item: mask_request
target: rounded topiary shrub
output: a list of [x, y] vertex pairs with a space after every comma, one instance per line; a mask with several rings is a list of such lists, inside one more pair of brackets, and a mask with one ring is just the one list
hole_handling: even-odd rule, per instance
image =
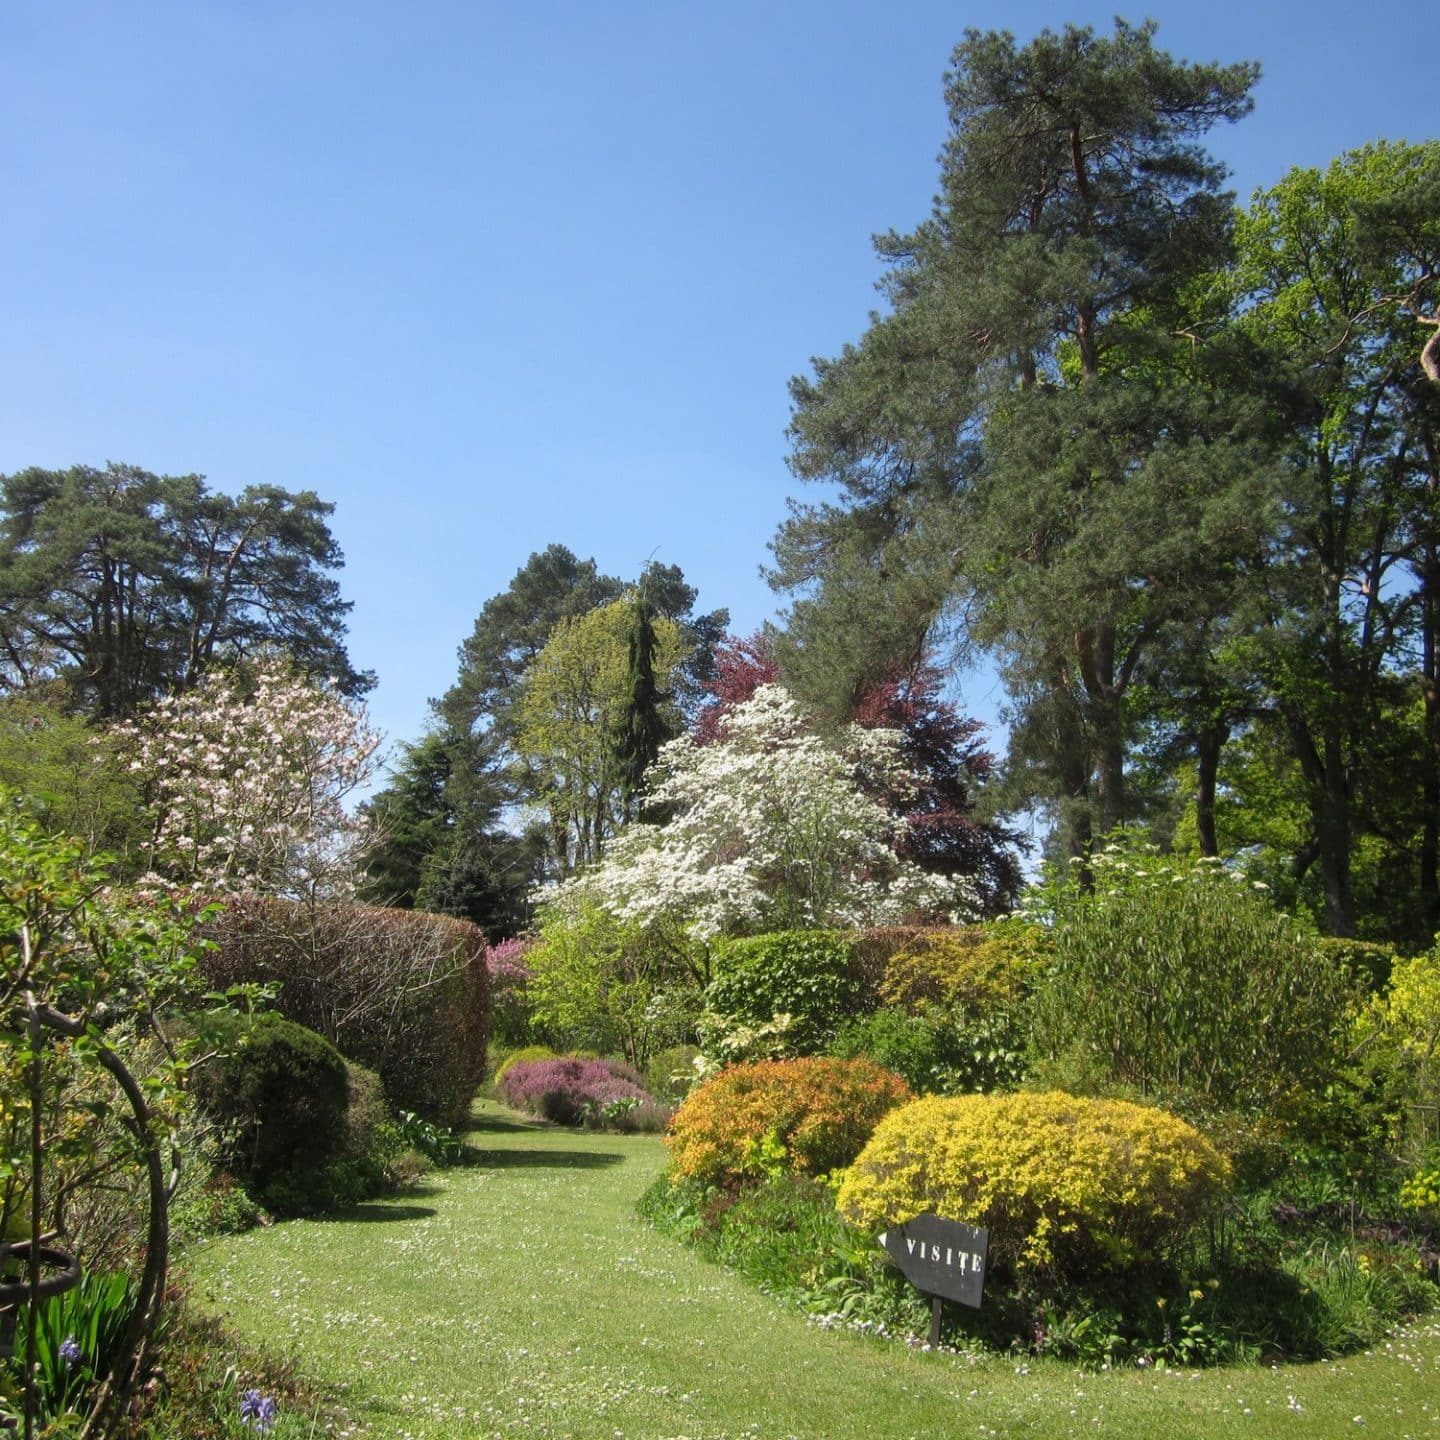
[[512, 1051], [501, 1060], [494, 1074], [492, 1082], [498, 1092], [509, 1070], [515, 1065], [556, 1058], [558, 1053], [550, 1047], [539, 1044], [531, 1044]]
[[879, 1125], [843, 1181], [836, 1203], [848, 1221], [870, 1227], [901, 1223], [925, 1212], [989, 1230], [991, 1264], [1068, 1274], [1121, 1266], [1156, 1256], [1195, 1223], [1222, 1192], [1229, 1179], [1229, 1161], [1191, 1125], [1163, 1111], [1123, 1101], [1086, 1099], [1055, 1092], [925, 1099], [891, 1112]]
[[223, 1164], [257, 1201], [276, 1214], [293, 1215], [321, 1208], [330, 1200], [328, 1167], [345, 1153], [351, 1138], [347, 1121], [349, 1090], [346, 1059], [323, 1037], [274, 1013], [252, 1017], [228, 1014], [206, 1016], [201, 1025], [204, 1042], [218, 1052], [194, 1070], [191, 1085], [202, 1108], [220, 1125]]
[[814, 1057], [790, 1060], [762, 1061], [731, 1067], [694, 1090], [676, 1112], [667, 1135], [674, 1175], [722, 1186], [780, 1171], [821, 1174], [850, 1164], [884, 1115], [913, 1097], [903, 1079], [867, 1060]]

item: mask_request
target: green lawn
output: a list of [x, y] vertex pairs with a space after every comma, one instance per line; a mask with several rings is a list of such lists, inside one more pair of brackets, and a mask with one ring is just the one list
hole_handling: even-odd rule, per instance
[[659, 1440], [663, 1437], [800, 1437], [804, 1440], [878, 1440], [882, 1437], [1097, 1436], [1144, 1440], [1214, 1437], [1440, 1436], [1440, 1322], [1420, 1325], [1377, 1351], [1340, 1362], [1282, 1369], [1084, 1374], [1057, 1363], [967, 1359], [914, 1352], [899, 1344], [824, 1331], [649, 1229], [633, 1213], [634, 1202], [664, 1162], [655, 1139], [582, 1134], [534, 1127], [487, 1107], [473, 1135], [474, 1161], [401, 1200], [363, 1206], [342, 1219], [288, 1223], [212, 1244], [192, 1260], [196, 1289], [246, 1336], [295, 1357], [305, 1370], [346, 1390], [357, 1433], [392, 1440], [502, 1436]]

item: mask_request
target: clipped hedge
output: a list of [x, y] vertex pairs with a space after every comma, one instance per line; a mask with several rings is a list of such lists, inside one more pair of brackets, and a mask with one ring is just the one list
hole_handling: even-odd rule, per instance
[[469, 922], [445, 916], [345, 903], [312, 906], [268, 897], [249, 896], [233, 899], [206, 932], [216, 947], [200, 958], [208, 983], [217, 990], [248, 981], [280, 986], [276, 1003], [283, 1015], [318, 1032], [349, 1057], [380, 1073], [390, 1103], [446, 1127], [463, 1124], [485, 1069], [488, 1011], [488, 983], [484, 932]]
[[775, 1169], [815, 1175], [844, 1167], [856, 1157], [883, 1116], [913, 1097], [903, 1079], [865, 1059], [813, 1058], [763, 1061], [731, 1067], [692, 1091], [676, 1113], [667, 1134], [674, 1176], [731, 1187]]
[[848, 1172], [838, 1194], [838, 1208], [850, 1222], [876, 1228], [927, 1213], [989, 1229], [991, 1264], [1070, 1275], [1125, 1266], [1161, 1254], [1201, 1217], [1230, 1181], [1230, 1162], [1191, 1125], [1161, 1110], [1121, 1101], [1088, 1099], [1055, 1092], [923, 1099], [887, 1114]]

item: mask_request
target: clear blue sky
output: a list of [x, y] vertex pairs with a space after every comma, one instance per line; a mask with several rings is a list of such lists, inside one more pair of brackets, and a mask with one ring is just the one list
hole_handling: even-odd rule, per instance
[[[269, 481], [335, 501], [353, 660], [381, 677], [371, 712], [393, 739], [415, 738], [480, 608], [535, 550], [556, 540], [628, 577], [650, 556], [683, 566], [707, 609], [725, 604], [744, 633], [776, 608], [757, 571], [795, 485], [784, 466], [788, 377], [859, 335], [875, 299], [871, 233], [910, 226], [928, 212], [944, 130], [941, 76], [965, 26], [1010, 28], [1022, 39], [1070, 20], [1108, 30], [1116, 4], [750, 3], [253, 0], [9, 0], [0, 11], [0, 163], [6, 207], [0, 235], [0, 471], [120, 460], [165, 473], [203, 472], [219, 490]], [[1197, 5], [1170, 0], [1126, 13], [1160, 20], [1159, 44], [1185, 59], [1263, 62], [1255, 114], [1211, 138], [1241, 194], [1376, 138], [1427, 140], [1440, 123], [1440, 9], [1431, 0]], [[965, 699], [991, 718], [1001, 697], [979, 676]]]

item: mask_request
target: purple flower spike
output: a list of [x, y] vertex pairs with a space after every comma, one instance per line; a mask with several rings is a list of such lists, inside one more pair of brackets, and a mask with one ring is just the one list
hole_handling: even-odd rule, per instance
[[67, 1336], [58, 1349], [59, 1359], [67, 1366], [73, 1364], [81, 1358], [81, 1350], [73, 1336]]

